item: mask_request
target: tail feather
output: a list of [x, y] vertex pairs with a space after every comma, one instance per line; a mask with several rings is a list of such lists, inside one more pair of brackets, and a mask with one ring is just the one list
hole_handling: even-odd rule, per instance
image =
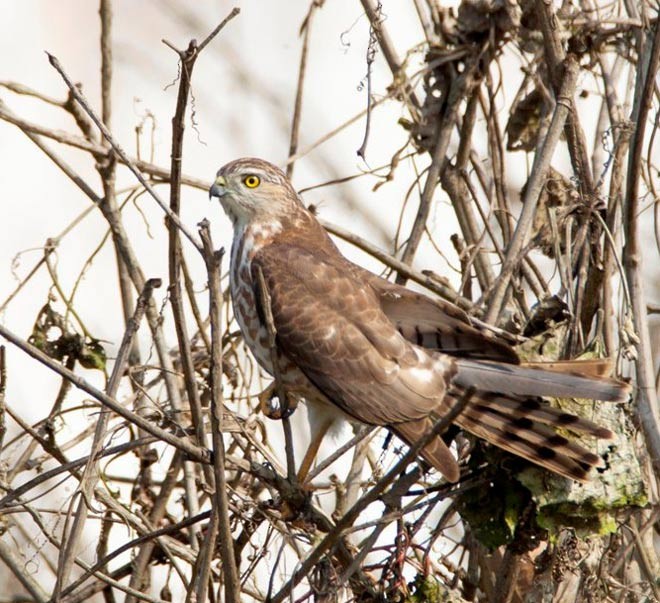
[[454, 384], [462, 388], [473, 387], [485, 391], [517, 396], [540, 396], [571, 397], [607, 401], [624, 401], [628, 397], [630, 390], [629, 384], [613, 379], [601, 377], [596, 378], [577, 373], [544, 369], [537, 366], [522, 366], [488, 361], [457, 359], [458, 371], [453, 380]]
[[[614, 437], [611, 431], [588, 420], [564, 412], [536, 399], [525, 399], [505, 396], [477, 390], [472, 400], [455, 422], [463, 429], [507, 451], [564, 476], [580, 481], [587, 481], [590, 468], [603, 467], [605, 463], [601, 457], [585, 448], [579, 443], [556, 432], [554, 428], [562, 428], [603, 439]], [[445, 403], [453, 404], [463, 393], [462, 388], [454, 388], [447, 395]]]
[[496, 411], [503, 415], [508, 415], [516, 419], [529, 419], [543, 424], [567, 428], [574, 432], [592, 436], [602, 439], [612, 439], [614, 435], [611, 430], [600, 426], [588, 419], [568, 413], [559, 408], [553, 407], [538, 398], [529, 398], [507, 397], [497, 394], [482, 393], [480, 394], [486, 410]]
[[[459, 480], [460, 474], [459, 468], [456, 460], [440, 436], [431, 440], [419, 453], [424, 459], [444, 476], [446, 480], [453, 483]], [[398, 423], [394, 425], [390, 428], [396, 435], [410, 445], [419, 440], [434, 427], [434, 420], [427, 417], [418, 420]]]
[[477, 404], [466, 412], [465, 416], [472, 421], [490, 428], [494, 432], [499, 433], [504, 438], [514, 443], [524, 441], [535, 445], [542, 451], [538, 456], [543, 459], [549, 455], [543, 449], [553, 450], [556, 454], [570, 457], [585, 464], [597, 466], [603, 466], [602, 458], [586, 450], [574, 441], [562, 436], [546, 425], [534, 421], [528, 418], [520, 418], [503, 415], [479, 404]]
[[615, 364], [612, 358], [589, 358], [587, 359], [579, 359], [548, 361], [528, 361], [519, 363], [522, 366], [536, 368], [559, 373], [571, 373], [594, 378], [611, 378], [614, 373]]
[[[582, 482], [588, 481], [591, 467], [600, 465], [600, 463], [587, 463], [562, 453], [564, 448], [542, 446], [525, 438], [531, 432], [519, 432], [503, 431], [498, 427], [482, 422], [480, 418], [476, 418], [465, 412], [461, 417], [459, 423], [466, 430], [501, 448], [561, 475]], [[583, 454], [582, 459], [591, 460], [597, 456], [582, 449]]]

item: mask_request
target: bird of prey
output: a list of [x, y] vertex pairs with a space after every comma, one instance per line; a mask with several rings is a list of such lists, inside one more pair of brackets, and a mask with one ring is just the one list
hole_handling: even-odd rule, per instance
[[[585, 482], [592, 467], [603, 466], [603, 459], [555, 430], [560, 428], [605, 439], [614, 437], [612, 432], [586, 419], [566, 413], [542, 401], [541, 396], [573, 397], [607, 401], [623, 401], [629, 394], [628, 384], [609, 378], [579, 374], [580, 363], [563, 363], [560, 371], [550, 367], [522, 365], [514, 350], [506, 342], [473, 326], [465, 313], [451, 304], [412, 291], [374, 275], [344, 258], [320, 223], [306, 207], [282, 171], [264, 160], [244, 157], [228, 163], [219, 170], [209, 196], [218, 197], [234, 228], [230, 270], [230, 288], [234, 312], [246, 343], [260, 365], [272, 375], [276, 368], [286, 392], [307, 402], [314, 439], [299, 471], [305, 476], [324, 434], [339, 419], [385, 427], [408, 444], [418, 441], [469, 390], [473, 395], [455, 422], [459, 427], [501, 448], [566, 477]], [[441, 437], [434, 438], [419, 454], [451, 482], [459, 479], [459, 465]], [[263, 303], [264, 288], [276, 334], [275, 367]]]

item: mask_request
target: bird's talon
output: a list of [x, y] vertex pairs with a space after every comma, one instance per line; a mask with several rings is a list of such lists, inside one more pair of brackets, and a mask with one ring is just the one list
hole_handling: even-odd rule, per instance
[[280, 408], [280, 418], [283, 419], [289, 418], [294, 412], [296, 409], [297, 404], [293, 404], [292, 405], [290, 400], [285, 409]]
[[272, 403], [275, 396], [275, 389], [273, 384], [271, 384], [263, 391], [258, 396], [259, 406], [262, 413], [267, 417], [271, 419], [279, 419], [278, 413], [280, 408]]
[[279, 397], [274, 382], [258, 395], [260, 409], [263, 414], [270, 419], [275, 420], [281, 420], [290, 417], [297, 407], [297, 401], [290, 396], [288, 398], [286, 408], [280, 402]]

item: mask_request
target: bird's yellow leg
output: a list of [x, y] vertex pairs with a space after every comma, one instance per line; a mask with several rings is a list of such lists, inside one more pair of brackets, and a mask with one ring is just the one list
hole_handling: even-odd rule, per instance
[[322, 441], [334, 421], [332, 419], [328, 419], [322, 423], [316, 433], [313, 437], [302, 461], [297, 474], [298, 481], [304, 488], [306, 479], [312, 464], [316, 457]]

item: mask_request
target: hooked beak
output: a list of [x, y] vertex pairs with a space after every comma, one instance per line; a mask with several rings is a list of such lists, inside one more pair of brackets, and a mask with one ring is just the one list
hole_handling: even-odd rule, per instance
[[226, 192], [226, 188], [227, 182], [224, 176], [218, 176], [214, 183], [209, 190], [209, 197], [210, 201], [213, 197], [222, 197]]

